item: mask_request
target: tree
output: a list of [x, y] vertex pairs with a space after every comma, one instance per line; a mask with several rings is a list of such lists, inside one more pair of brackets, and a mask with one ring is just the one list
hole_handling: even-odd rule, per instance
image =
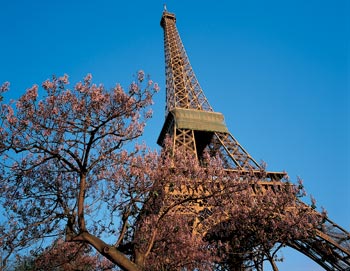
[[[106, 203], [112, 202], [111, 213], [109, 219], [113, 220], [119, 200], [119, 194], [125, 185], [117, 182], [115, 176], [134, 154], [122, 148], [142, 134], [146, 120], [152, 116], [148, 108], [152, 101], [152, 97], [159, 87], [150, 80], [146, 82], [144, 73], [139, 71], [137, 81], [130, 85], [127, 92], [119, 85], [108, 92], [102, 85], [91, 84], [91, 75], [85, 76], [84, 81], [76, 84], [73, 89], [67, 89], [68, 76], [45, 81], [42, 85], [44, 91], [43, 98], [39, 99], [37, 85], [31, 88], [17, 101], [10, 104], [2, 104], [1, 111], [0, 151], [1, 155], [1, 184], [2, 204], [8, 221], [0, 228], [1, 246], [6, 254], [5, 259], [18, 248], [29, 246], [38, 239], [54, 236], [60, 236], [66, 231], [67, 236], [73, 236], [71, 241], [80, 241], [89, 243], [102, 253], [107, 245], [97, 236], [107, 228], [113, 227], [101, 215], [96, 218], [96, 210], [103, 208]], [[107, 256], [122, 266], [129, 261], [125, 256], [116, 252], [113, 256]], [[4, 84], [1, 90], [6, 91], [9, 84]], [[91, 214], [95, 216], [91, 220], [87, 219]], [[142, 83], [146, 84], [144, 89], [140, 87]], [[93, 231], [95, 235], [89, 233]]]
[[[226, 171], [218, 157], [211, 157], [205, 153], [201, 162], [180, 149], [173, 151], [169, 142], [159, 154], [143, 145], [138, 145], [136, 139], [141, 136], [147, 119], [151, 117], [149, 109], [158, 86], [149, 80], [145, 80], [144, 72], [139, 72], [137, 78], [126, 91], [119, 85], [110, 90], [92, 83], [90, 74], [70, 90], [67, 76], [45, 81], [42, 85], [44, 94], [38, 95], [38, 86], [31, 87], [18, 101], [2, 104], [0, 115], [1, 124], [0, 137], [0, 189], [4, 220], [0, 228], [0, 245], [3, 249], [4, 260], [28, 247], [41, 249], [40, 240], [64, 238], [66, 242], [92, 246], [101, 255], [123, 270], [234, 270], [240, 265], [249, 266], [251, 262], [257, 266], [267, 259], [273, 263], [270, 252], [278, 244], [285, 244], [291, 238], [306, 238], [311, 235], [321, 219], [312, 209], [297, 201], [301, 188], [286, 181], [275, 185], [270, 185], [271, 189], [263, 191], [259, 181], [264, 180], [264, 171], [259, 176], [249, 172]], [[8, 84], [4, 84], [0, 91], [8, 90]], [[297, 227], [298, 231], [290, 230]]]

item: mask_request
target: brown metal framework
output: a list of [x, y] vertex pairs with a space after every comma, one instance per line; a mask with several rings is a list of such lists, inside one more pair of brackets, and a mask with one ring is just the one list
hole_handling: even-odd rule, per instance
[[[205, 150], [222, 158], [226, 169], [233, 170], [256, 172], [261, 172], [262, 167], [258, 164], [230, 133], [225, 125], [223, 115], [213, 110], [203, 92], [193, 71], [176, 27], [176, 15], [165, 10], [162, 15], [161, 24], [164, 31], [164, 41], [166, 76], [166, 118], [157, 143], [163, 147], [165, 135], [170, 135], [173, 139], [173, 148], [183, 148], [192, 153], [199, 159]], [[289, 246], [303, 253], [327, 270], [350, 270], [350, 234], [335, 223], [327, 219], [317, 233], [316, 237], [311, 240], [293, 240]], [[279, 182], [286, 173], [280, 172], [267, 172], [266, 182]]]
[[189, 61], [175, 24], [176, 19], [174, 14], [164, 11], [161, 21], [161, 25], [164, 30], [165, 59], [166, 75], [166, 119], [162, 130], [158, 140], [158, 144], [162, 145], [166, 134], [171, 135], [174, 140], [174, 146], [180, 146], [195, 154], [199, 159], [205, 148], [209, 148], [212, 151], [219, 152], [229, 168], [243, 169], [247, 170], [252, 169], [260, 169], [260, 165], [248, 154], [238, 142], [229, 132], [225, 125], [223, 117], [221, 113], [214, 112], [203, 92], [195, 75]]

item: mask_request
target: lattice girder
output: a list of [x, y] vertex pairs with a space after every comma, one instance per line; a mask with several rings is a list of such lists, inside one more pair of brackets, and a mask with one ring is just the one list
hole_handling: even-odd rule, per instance
[[322, 225], [320, 229], [317, 230], [315, 238], [306, 240], [295, 240], [291, 241], [288, 245], [304, 254], [316, 262], [328, 271], [350, 271], [350, 234], [345, 230], [327, 218]]
[[[255, 169], [261, 169], [261, 167], [248, 153], [238, 142], [233, 136], [229, 133], [216, 132], [213, 140], [212, 147], [213, 150], [217, 149], [218, 151], [221, 149], [225, 150], [220, 152], [224, 161], [227, 161], [227, 168], [235, 168], [248, 170]], [[224, 156], [229, 156], [229, 158], [224, 158]], [[230, 163], [231, 160], [235, 164]]]
[[175, 128], [175, 131], [173, 139], [174, 141], [174, 147], [177, 146], [181, 146], [181, 150], [182, 150], [188, 153], [191, 153], [195, 156], [193, 157], [197, 157], [197, 153], [195, 141], [194, 131], [189, 129], [179, 129]]
[[164, 11], [162, 16], [161, 25], [164, 30], [165, 59], [166, 65], [166, 87], [167, 91], [166, 102], [166, 114], [175, 108], [189, 108], [207, 111], [213, 111], [200, 86], [191, 66], [182, 42], [175, 25], [176, 19], [174, 14]]

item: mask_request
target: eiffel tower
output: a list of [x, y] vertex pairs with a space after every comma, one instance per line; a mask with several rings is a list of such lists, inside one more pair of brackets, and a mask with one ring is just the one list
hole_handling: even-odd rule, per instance
[[[176, 19], [175, 14], [168, 12], [165, 7], [160, 24], [164, 31], [165, 70], [166, 76], [166, 118], [158, 139], [157, 143], [163, 147], [166, 135], [170, 135], [173, 139], [173, 148], [184, 148], [200, 159], [205, 149], [220, 156], [224, 163], [224, 168], [230, 170], [236, 170], [240, 172], [249, 171], [258, 174], [263, 169], [230, 133], [224, 122], [224, 118], [222, 114], [213, 110], [203, 92], [191, 66], [176, 26]], [[302, 253], [320, 265], [326, 270], [350, 270], [350, 234], [344, 229], [332, 221], [326, 218], [322, 226], [318, 229], [315, 238], [306, 240], [293, 240], [287, 245]], [[267, 171], [266, 176], [266, 181], [279, 182], [286, 173]]]

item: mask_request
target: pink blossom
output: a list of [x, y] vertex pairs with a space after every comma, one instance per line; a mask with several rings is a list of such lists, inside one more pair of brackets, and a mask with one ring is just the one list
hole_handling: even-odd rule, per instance
[[58, 78], [58, 80], [64, 84], [69, 84], [68, 77], [67, 73], [66, 75], [65, 73], [64, 76]]
[[55, 107], [53, 108], [51, 113], [54, 115], [57, 115], [59, 111], [57, 107]]
[[143, 70], [140, 70], [138, 73], [138, 81], [142, 82], [144, 80], [145, 74]]
[[53, 89], [55, 86], [55, 84], [49, 80], [47, 80], [42, 83], [42, 87], [46, 90]]
[[92, 75], [89, 73], [85, 76], [84, 80], [85, 84], [89, 84], [90, 83], [92, 79]]
[[87, 90], [86, 89], [81, 82], [78, 82], [75, 86], [75, 90], [79, 91], [79, 92], [83, 93]]
[[138, 85], [134, 82], [130, 85], [129, 90], [130, 94], [133, 94], [138, 93], [139, 89]]
[[36, 100], [38, 96], [38, 85], [33, 85], [31, 88], [27, 89], [26, 95], [26, 99], [31, 100]]
[[6, 107], [8, 114], [7, 112], [6, 118], [8, 122], [12, 125], [14, 125], [17, 121], [17, 119], [15, 115], [14, 116], [14, 111], [12, 107], [8, 106], [7, 105], [7, 109]]
[[8, 82], [3, 83], [0, 87], [0, 93], [3, 93], [9, 90], [10, 83]]
[[103, 88], [103, 86], [102, 85], [98, 87], [95, 85], [94, 84], [91, 88], [91, 98], [93, 102], [99, 102], [103, 100], [104, 98], [104, 96], [102, 92]]
[[158, 84], [156, 82], [153, 87], [153, 88], [157, 93], [160, 89], [160, 88]]

